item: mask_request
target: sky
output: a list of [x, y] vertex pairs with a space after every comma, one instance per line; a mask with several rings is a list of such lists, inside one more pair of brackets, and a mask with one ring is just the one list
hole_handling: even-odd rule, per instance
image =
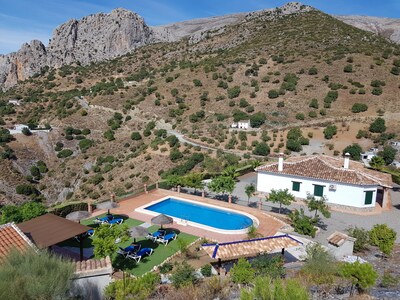
[[[122, 7], [134, 11], [143, 17], [148, 25], [154, 26], [172, 23], [197, 18], [208, 17], [241, 12], [247, 12], [281, 6], [289, 1], [279, 0], [156, 0], [0, 0], [0, 54], [6, 54], [19, 49], [23, 43], [35, 39], [41, 40], [46, 46], [55, 27], [73, 18], [79, 19], [87, 15], [102, 12], [110, 12], [113, 8]], [[303, 0], [303, 4], [310, 5], [327, 13], [342, 15], [363, 15], [396, 18], [400, 18], [400, 0]]]

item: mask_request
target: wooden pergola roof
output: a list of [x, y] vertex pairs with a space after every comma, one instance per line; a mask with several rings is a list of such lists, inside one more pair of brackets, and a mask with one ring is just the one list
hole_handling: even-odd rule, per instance
[[254, 239], [223, 243], [215, 244], [203, 244], [202, 247], [211, 258], [216, 259], [227, 260], [236, 259], [242, 257], [251, 257], [266, 253], [272, 253], [277, 251], [281, 251], [282, 248], [286, 248], [285, 249], [302, 245], [303, 243], [294, 238], [289, 235], [285, 234], [286, 235], [281, 235]]
[[43, 249], [74, 237], [82, 234], [86, 232], [91, 229], [90, 227], [83, 225], [49, 213], [19, 224], [17, 226], [35, 243], [37, 247]]

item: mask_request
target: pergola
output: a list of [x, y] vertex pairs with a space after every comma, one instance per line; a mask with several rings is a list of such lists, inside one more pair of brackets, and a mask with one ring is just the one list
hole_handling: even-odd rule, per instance
[[82, 261], [83, 255], [83, 235], [92, 228], [89, 227], [49, 213], [16, 225], [34, 242], [34, 244], [40, 249], [44, 249], [52, 246], [76, 236], [80, 237], [80, 258]]

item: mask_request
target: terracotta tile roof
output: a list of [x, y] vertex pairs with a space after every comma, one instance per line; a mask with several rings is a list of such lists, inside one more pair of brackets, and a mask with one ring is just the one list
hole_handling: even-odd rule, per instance
[[201, 246], [207, 253], [211, 258], [225, 260], [234, 259], [242, 257], [250, 257], [258, 255], [264, 253], [270, 253], [274, 252], [279, 251], [284, 247], [285, 249], [301, 245], [303, 243], [295, 239], [288, 235], [280, 235], [278, 236], [267, 237], [249, 240], [216, 244], [205, 244]]
[[336, 231], [327, 238], [328, 242], [333, 245], [338, 247], [342, 245], [346, 240], [350, 240], [355, 241], [355, 239], [343, 233], [339, 232]]
[[299, 176], [318, 179], [335, 182], [339, 182], [358, 185], [378, 185], [392, 188], [392, 180], [391, 175], [377, 171], [365, 168], [363, 163], [354, 161], [350, 161], [349, 169], [344, 169], [343, 166], [344, 159], [322, 155], [291, 157], [284, 161], [283, 167], [283, 171], [279, 172], [278, 169], [278, 163], [276, 162], [264, 165], [256, 168], [256, 171], [263, 171], [273, 173]]
[[14, 248], [20, 251], [26, 250], [28, 246], [35, 248], [31, 241], [28, 238], [14, 223], [8, 223], [0, 226], [0, 263], [13, 247]]
[[76, 236], [85, 233], [92, 228], [83, 225], [49, 213], [38, 217], [28, 221], [18, 224], [18, 227], [40, 248], [46, 248]]
[[107, 258], [98, 259], [94, 259], [79, 261], [75, 262], [75, 274], [80, 277], [95, 276], [95, 275], [106, 274], [111, 274], [113, 270], [112, 267], [111, 260], [109, 256], [105, 257]]

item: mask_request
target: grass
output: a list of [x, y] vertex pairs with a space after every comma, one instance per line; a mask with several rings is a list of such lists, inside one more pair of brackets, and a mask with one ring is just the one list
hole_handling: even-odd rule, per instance
[[[121, 215], [114, 215], [115, 217], [124, 219], [124, 224], [126, 224], [130, 227], [134, 227], [139, 225], [143, 223], [143, 221], [141, 221], [129, 218], [127, 216]], [[94, 229], [99, 226], [99, 224], [95, 222], [96, 217], [94, 217], [89, 219], [83, 220], [82, 219], [81, 224], [84, 225], [94, 228]], [[73, 238], [60, 243], [59, 244], [60, 246], [79, 247], [79, 242], [74, 238]], [[83, 248], [88, 248], [92, 247], [92, 242], [91, 238], [86, 237], [83, 241]], [[99, 218], [103, 218], [106, 214], [101, 214], [103, 215], [96, 216]]]
[[[148, 257], [143, 257], [141, 261], [137, 264], [133, 261], [129, 259], [125, 259], [120, 255], [116, 254], [112, 255], [112, 263], [114, 267], [121, 269], [130, 273], [136, 276], [140, 276], [147, 272], [152, 270], [154, 266], [161, 264], [165, 260], [180, 250], [178, 245], [178, 239], [184, 240], [188, 243], [194, 242], [198, 237], [188, 234], [180, 232], [177, 239], [172, 241], [166, 246], [151, 241], [143, 238], [139, 239], [135, 239], [137, 243], [141, 244], [141, 248], [149, 247], [155, 249], [152, 255]], [[133, 238], [127, 242], [119, 244], [118, 246], [123, 247], [129, 246], [133, 242]], [[160, 228], [157, 226], [151, 226], [148, 230], [151, 232], [155, 232]], [[178, 231], [174, 229], [175, 233]]]

